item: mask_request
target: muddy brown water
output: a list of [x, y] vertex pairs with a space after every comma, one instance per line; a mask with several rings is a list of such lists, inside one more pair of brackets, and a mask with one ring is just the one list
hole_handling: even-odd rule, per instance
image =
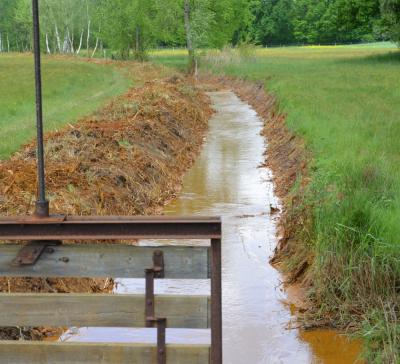
[[[258, 167], [263, 163], [266, 146], [264, 138], [260, 135], [263, 125], [262, 121], [248, 104], [243, 102], [232, 91], [209, 93], [216, 112], [210, 123], [210, 130], [200, 157], [185, 178], [183, 189], [177, 199], [165, 208], [165, 215], [220, 215], [223, 219], [223, 309], [224, 363], [230, 364], [287, 363], [354, 363], [359, 353], [359, 343], [350, 342], [343, 336], [330, 331], [301, 332], [295, 328], [295, 318], [287, 303], [287, 298], [282, 286], [282, 277], [268, 262], [277, 242], [276, 233], [277, 215], [270, 215], [270, 205], [279, 207], [279, 202], [274, 195], [271, 170]], [[82, 328], [69, 330], [61, 339], [70, 341], [125, 342], [155, 342], [155, 329], [144, 329]], [[208, 281], [194, 281], [161, 280], [156, 283], [156, 293], [189, 294], [208, 294], [210, 290]], [[189, 330], [169, 329], [167, 333], [167, 343], [208, 343], [210, 339], [209, 330]], [[144, 292], [144, 280], [117, 279], [115, 291], [122, 294]], [[160, 243], [145, 241], [143, 245], [156, 245]]]

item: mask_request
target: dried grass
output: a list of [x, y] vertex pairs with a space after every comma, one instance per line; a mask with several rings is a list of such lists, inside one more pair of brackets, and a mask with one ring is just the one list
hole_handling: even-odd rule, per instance
[[[47, 134], [45, 138], [46, 152], [46, 175], [49, 198], [52, 212], [73, 215], [139, 215], [160, 213], [164, 205], [175, 197], [181, 186], [183, 174], [192, 164], [200, 150], [211, 114], [208, 97], [183, 78], [175, 76], [168, 79], [147, 82], [141, 87], [132, 89], [93, 115], [67, 127], [63, 130]], [[30, 143], [6, 161], [0, 161], [0, 216], [28, 215], [33, 212], [37, 185], [36, 174], [35, 143]], [[87, 279], [5, 279], [0, 279], [0, 291], [11, 292], [90, 292], [109, 291], [113, 286], [111, 281]]]
[[[163, 205], [176, 195], [180, 185], [182, 175], [195, 159], [201, 145], [211, 111], [206, 97], [179, 78], [174, 78], [167, 81], [148, 82], [143, 88], [130, 90], [127, 94], [117, 99], [96, 114], [79, 122], [75, 127], [71, 125], [64, 130], [48, 134], [45, 139], [46, 145], [46, 177], [52, 212], [74, 215], [133, 215], [158, 213]], [[33, 213], [36, 187], [36, 172], [35, 145], [31, 143], [7, 161], [0, 162], [0, 214], [4, 216]]]

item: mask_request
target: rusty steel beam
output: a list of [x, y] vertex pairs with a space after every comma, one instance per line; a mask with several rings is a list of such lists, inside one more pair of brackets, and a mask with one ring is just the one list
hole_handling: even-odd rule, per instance
[[174, 218], [161, 216], [157, 217], [119, 217], [115, 216], [103, 217], [74, 217], [52, 216], [48, 218], [37, 218], [31, 216], [7, 217], [0, 218], [0, 240], [17, 241], [21, 240], [38, 241], [61, 240], [99, 240], [162, 239], [221, 239], [221, 219], [217, 217], [190, 217]]

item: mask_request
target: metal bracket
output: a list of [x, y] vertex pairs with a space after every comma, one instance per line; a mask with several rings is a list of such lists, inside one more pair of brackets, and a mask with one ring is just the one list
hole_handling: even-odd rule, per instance
[[59, 241], [50, 241], [42, 242], [31, 242], [21, 248], [16, 257], [11, 264], [13, 266], [31, 266], [36, 264], [40, 257], [47, 247], [52, 246], [59, 245], [62, 243]]
[[154, 278], [164, 278], [165, 274], [164, 269], [164, 256], [162, 251], [156, 250], [153, 254], [153, 268], [147, 269], [145, 271], [146, 286], [145, 293], [145, 307], [146, 327], [157, 327], [157, 364], [166, 364], [166, 326], [167, 318], [155, 318], [155, 306], [154, 283]]
[[153, 254], [153, 267], [145, 270], [146, 287], [145, 296], [145, 301], [146, 327], [154, 327], [155, 313], [154, 287], [154, 278], [164, 278], [164, 256], [162, 251], [156, 250]]
[[153, 262], [154, 278], [163, 278], [165, 277], [164, 266], [164, 258], [163, 251], [159, 250], [155, 250], [153, 254]]
[[158, 318], [152, 320], [152, 323], [156, 325], [157, 329], [157, 364], [166, 364], [167, 353], [166, 352], [166, 331], [167, 319], [165, 318]]

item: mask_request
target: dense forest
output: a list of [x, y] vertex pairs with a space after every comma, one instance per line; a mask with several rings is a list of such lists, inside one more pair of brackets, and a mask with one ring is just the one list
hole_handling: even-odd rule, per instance
[[[400, 41], [400, 0], [60, 0], [40, 0], [43, 43], [43, 50], [48, 53], [80, 53], [84, 49], [89, 56], [100, 51], [113, 50], [126, 59], [132, 49], [137, 58], [142, 57], [146, 48], [157, 46], [173, 47], [187, 46], [192, 50], [202, 47], [220, 48], [227, 44], [236, 45], [242, 42], [253, 43], [264, 46], [295, 44], [330, 44], [387, 40]], [[31, 49], [31, 0], [0, 0], [0, 51], [27, 51]]]

